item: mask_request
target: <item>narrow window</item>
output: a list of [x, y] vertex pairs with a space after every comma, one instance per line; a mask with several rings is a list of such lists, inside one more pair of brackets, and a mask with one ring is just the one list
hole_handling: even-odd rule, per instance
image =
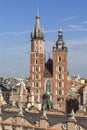
[[37, 65], [37, 61], [36, 59], [36, 63]]
[[38, 66], [36, 66], [36, 73], [38, 70]]
[[36, 87], [38, 87], [38, 82], [36, 82]]
[[61, 62], [62, 61], [62, 57], [60, 56], [58, 56], [58, 62]]
[[60, 80], [62, 76], [61, 75], [60, 73], [59, 75], [59, 80]]
[[60, 96], [62, 93], [60, 89], [59, 94]]
[[61, 72], [61, 66], [59, 66], [59, 72]]
[[59, 82], [59, 87], [61, 87], [61, 82]]
[[38, 75], [36, 75], [36, 79], [38, 79]]

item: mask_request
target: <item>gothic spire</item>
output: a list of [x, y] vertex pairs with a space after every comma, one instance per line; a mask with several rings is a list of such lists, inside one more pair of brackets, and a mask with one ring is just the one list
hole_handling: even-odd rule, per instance
[[40, 39], [44, 40], [44, 32], [42, 28], [41, 29], [40, 21], [39, 10], [37, 5], [36, 17], [36, 21], [35, 26], [32, 30], [31, 35], [31, 39]]

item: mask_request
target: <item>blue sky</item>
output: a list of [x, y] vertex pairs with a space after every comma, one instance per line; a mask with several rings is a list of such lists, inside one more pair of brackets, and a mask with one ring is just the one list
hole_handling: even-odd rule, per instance
[[47, 56], [48, 57], [51, 52], [53, 46], [57, 40], [58, 38], [58, 29], [62, 27], [63, 31], [64, 39], [68, 47], [68, 68], [70, 75], [77, 74], [78, 74], [82, 77], [86, 77], [87, 79], [87, 61], [86, 57], [87, 51], [87, 6], [87, 0], [5, 0], [0, 0], [0, 78], [1, 76], [8, 77], [21, 77], [21, 76], [25, 77], [29, 77], [29, 64], [30, 64], [29, 60], [31, 41], [30, 37], [30, 33], [35, 23], [36, 10], [37, 2], [38, 1], [39, 5], [40, 22], [42, 27], [44, 28], [45, 34], [45, 48]]

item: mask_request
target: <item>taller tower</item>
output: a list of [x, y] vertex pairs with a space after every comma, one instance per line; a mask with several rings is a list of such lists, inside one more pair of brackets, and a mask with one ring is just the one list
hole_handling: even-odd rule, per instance
[[30, 83], [31, 91], [33, 92], [35, 100], [37, 101], [35, 102], [41, 102], [41, 98], [40, 98], [43, 93], [44, 89], [43, 91], [44, 88], [41, 86], [44, 86], [44, 82], [43, 81], [44, 75], [45, 61], [44, 46], [44, 32], [40, 25], [40, 18], [38, 14], [36, 16], [36, 21], [35, 26], [32, 30], [31, 35], [31, 45], [30, 60]]
[[63, 40], [63, 32], [61, 28], [58, 32], [58, 39], [56, 43], [53, 48], [53, 91], [54, 95], [53, 98], [53, 102], [55, 102], [56, 103], [58, 108], [61, 110], [66, 111], [66, 101], [67, 89], [67, 85], [68, 81], [67, 78], [68, 74], [67, 67], [67, 48]]

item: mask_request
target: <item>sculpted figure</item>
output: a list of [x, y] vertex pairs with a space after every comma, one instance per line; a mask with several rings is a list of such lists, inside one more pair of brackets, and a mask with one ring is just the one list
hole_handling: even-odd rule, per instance
[[54, 108], [53, 107], [51, 100], [50, 102], [50, 94], [51, 93], [47, 92], [43, 95], [42, 99], [43, 99], [42, 109], [44, 110], [46, 109], [50, 110]]
[[26, 89], [25, 84], [22, 79], [20, 79], [20, 83], [16, 85], [18, 86], [19, 86], [19, 87], [18, 91], [19, 95], [27, 94], [27, 90]]
[[19, 89], [20, 95], [25, 94], [27, 94], [27, 89], [26, 91], [25, 83], [22, 81], [20, 84], [20, 88]]

